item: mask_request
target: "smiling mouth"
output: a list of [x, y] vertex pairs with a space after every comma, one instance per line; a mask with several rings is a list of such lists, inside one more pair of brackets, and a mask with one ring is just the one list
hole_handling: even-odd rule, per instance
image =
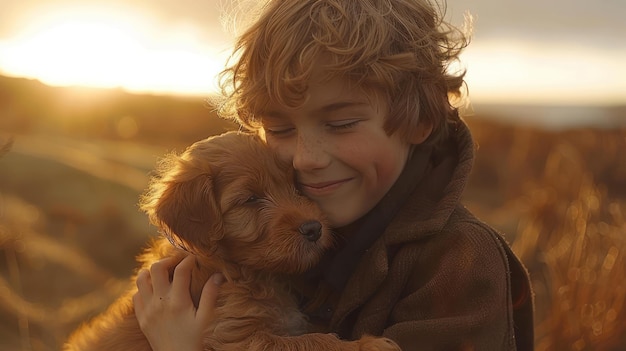
[[301, 190], [306, 194], [312, 196], [316, 196], [325, 195], [335, 191], [338, 188], [352, 179], [351, 177], [346, 179], [336, 181], [332, 181], [315, 183], [300, 183]]

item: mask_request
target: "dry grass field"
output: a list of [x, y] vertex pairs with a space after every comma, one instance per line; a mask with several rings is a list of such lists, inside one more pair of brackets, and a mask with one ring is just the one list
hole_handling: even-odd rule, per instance
[[[224, 131], [233, 126], [217, 119], [201, 100], [129, 95], [119, 91], [108, 91], [50, 88], [35, 82], [0, 77], [0, 351], [57, 351], [67, 336], [79, 323], [100, 312], [127, 287], [127, 279], [134, 272], [134, 259], [149, 238], [156, 234], [136, 205], [157, 159], [167, 151], [178, 150], [197, 139]], [[476, 115], [467, 118], [479, 146], [475, 168], [464, 201], [479, 216], [503, 232], [531, 273], [536, 295], [536, 350], [626, 350], [626, 186], [626, 127], [553, 130], [495, 122], [497, 116], [480, 115], [478, 107]], [[626, 119], [625, 108], [611, 110], [616, 119]]]

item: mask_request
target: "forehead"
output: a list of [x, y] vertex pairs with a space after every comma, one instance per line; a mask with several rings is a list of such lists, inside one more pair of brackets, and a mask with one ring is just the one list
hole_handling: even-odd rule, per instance
[[378, 108], [385, 105], [381, 97], [374, 89], [368, 89], [345, 77], [337, 74], [331, 74], [327, 72], [314, 70], [306, 86], [306, 90], [303, 91], [299, 103], [292, 106], [276, 99], [268, 98], [262, 109], [258, 112], [264, 116], [268, 116], [279, 115], [298, 111], [303, 112], [314, 112], [327, 113], [346, 108]]

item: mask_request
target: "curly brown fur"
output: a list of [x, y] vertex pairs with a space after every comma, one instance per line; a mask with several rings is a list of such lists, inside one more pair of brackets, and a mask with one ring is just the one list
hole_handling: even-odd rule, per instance
[[[309, 200], [298, 193], [293, 184], [293, 172], [290, 166], [280, 162], [268, 148], [255, 136], [231, 132], [195, 143], [180, 156], [172, 155], [164, 159], [140, 204], [151, 220], [168, 237], [155, 240], [138, 260], [143, 269], [162, 258], [177, 255], [195, 254], [199, 263], [192, 273], [191, 296], [197, 306], [202, 287], [213, 272], [222, 272], [227, 279], [220, 289], [214, 323], [205, 340], [205, 349], [218, 351], [239, 350], [390, 350], [399, 350], [389, 339], [366, 336], [357, 341], [342, 341], [332, 334], [306, 333], [308, 323], [279, 277], [283, 275], [302, 272], [312, 267], [333, 244], [332, 236], [319, 209]], [[65, 345], [65, 351], [83, 351], [152, 350], [139, 327], [132, 304], [132, 295], [137, 292], [134, 286], [105, 312], [76, 330]]]

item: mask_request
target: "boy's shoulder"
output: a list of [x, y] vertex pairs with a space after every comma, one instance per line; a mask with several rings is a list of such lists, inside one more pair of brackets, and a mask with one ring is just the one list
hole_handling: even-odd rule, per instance
[[477, 217], [466, 207], [460, 203], [451, 214], [449, 219], [442, 230], [442, 234], [446, 233], [453, 236], [458, 240], [467, 240], [470, 245], [485, 248], [485, 246], [499, 249], [498, 251], [503, 257], [508, 255], [507, 251], [509, 245], [504, 235], [486, 222]]

